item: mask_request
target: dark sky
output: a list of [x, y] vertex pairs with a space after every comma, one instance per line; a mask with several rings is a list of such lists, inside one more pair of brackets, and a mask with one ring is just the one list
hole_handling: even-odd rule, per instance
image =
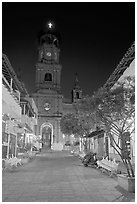
[[31, 93], [35, 91], [35, 64], [37, 63], [38, 55], [38, 49], [37, 36], [38, 32], [44, 28], [48, 20], [54, 21], [57, 30], [61, 33], [62, 37], [60, 57], [60, 62], [63, 66], [61, 79], [62, 91], [65, 97], [71, 97], [71, 93], [74, 83], [74, 76], [75, 72], [78, 72], [79, 82], [84, 94], [88, 94], [90, 95], [100, 87], [103, 86], [110, 75], [114, 70], [123, 56], [135, 39], [135, 2], [121, 2], [123, 3], [115, 2], [83, 2], [45, 2], [41, 3], [35, 2], [26, 3], [26, 2], [21, 3], [17, 2], [4, 2], [2, 5], [2, 41], [3, 53], [7, 55], [15, 71], [21, 68], [22, 81], [24, 81], [28, 92]]

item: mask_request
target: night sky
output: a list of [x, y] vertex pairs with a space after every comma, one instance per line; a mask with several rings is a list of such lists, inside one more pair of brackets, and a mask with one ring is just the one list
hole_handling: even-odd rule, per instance
[[74, 76], [76, 71], [78, 73], [79, 83], [83, 90], [83, 94], [91, 95], [95, 91], [103, 85], [112, 73], [124, 55], [135, 39], [135, 2], [121, 2], [123, 3], [115, 2], [103, 3], [97, 2], [75, 2], [42, 2], [44, 3], [33, 2], [27, 3], [11, 2], [5, 3], [2, 3], [2, 43], [3, 53], [7, 55], [16, 73], [20, 68], [21, 72], [21, 79], [25, 84], [27, 89], [30, 94], [35, 91], [35, 65], [38, 59], [38, 46], [37, 35], [40, 30], [44, 29], [48, 20], [54, 21], [56, 30], [60, 32], [62, 37], [60, 48], [61, 49], [60, 56], [60, 63], [62, 66], [61, 84], [64, 97], [71, 98], [71, 93], [74, 83]]

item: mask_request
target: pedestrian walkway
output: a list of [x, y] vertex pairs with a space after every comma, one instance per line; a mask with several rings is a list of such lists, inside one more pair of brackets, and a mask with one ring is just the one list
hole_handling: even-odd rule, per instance
[[84, 167], [81, 162], [77, 157], [72, 156], [67, 152], [58, 152], [48, 151], [37, 155], [35, 160], [19, 168], [13, 172], [4, 172], [3, 175], [2, 201], [5, 202], [134, 202], [134, 194], [129, 193], [121, 189], [117, 184], [117, 178], [111, 178], [107, 175], [100, 172], [102, 171], [88, 167]]

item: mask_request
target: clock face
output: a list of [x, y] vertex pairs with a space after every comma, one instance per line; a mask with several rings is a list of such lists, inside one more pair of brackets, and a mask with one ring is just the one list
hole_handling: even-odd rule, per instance
[[51, 52], [47, 52], [46, 56], [47, 55], [49, 57], [51, 57]]
[[50, 110], [51, 106], [47, 101], [44, 105], [44, 109], [47, 111]]

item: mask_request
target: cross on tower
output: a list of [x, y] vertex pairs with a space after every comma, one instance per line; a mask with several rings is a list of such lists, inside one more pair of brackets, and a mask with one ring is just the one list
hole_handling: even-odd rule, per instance
[[50, 22], [49, 21], [48, 26], [50, 29], [53, 27], [53, 24]]

